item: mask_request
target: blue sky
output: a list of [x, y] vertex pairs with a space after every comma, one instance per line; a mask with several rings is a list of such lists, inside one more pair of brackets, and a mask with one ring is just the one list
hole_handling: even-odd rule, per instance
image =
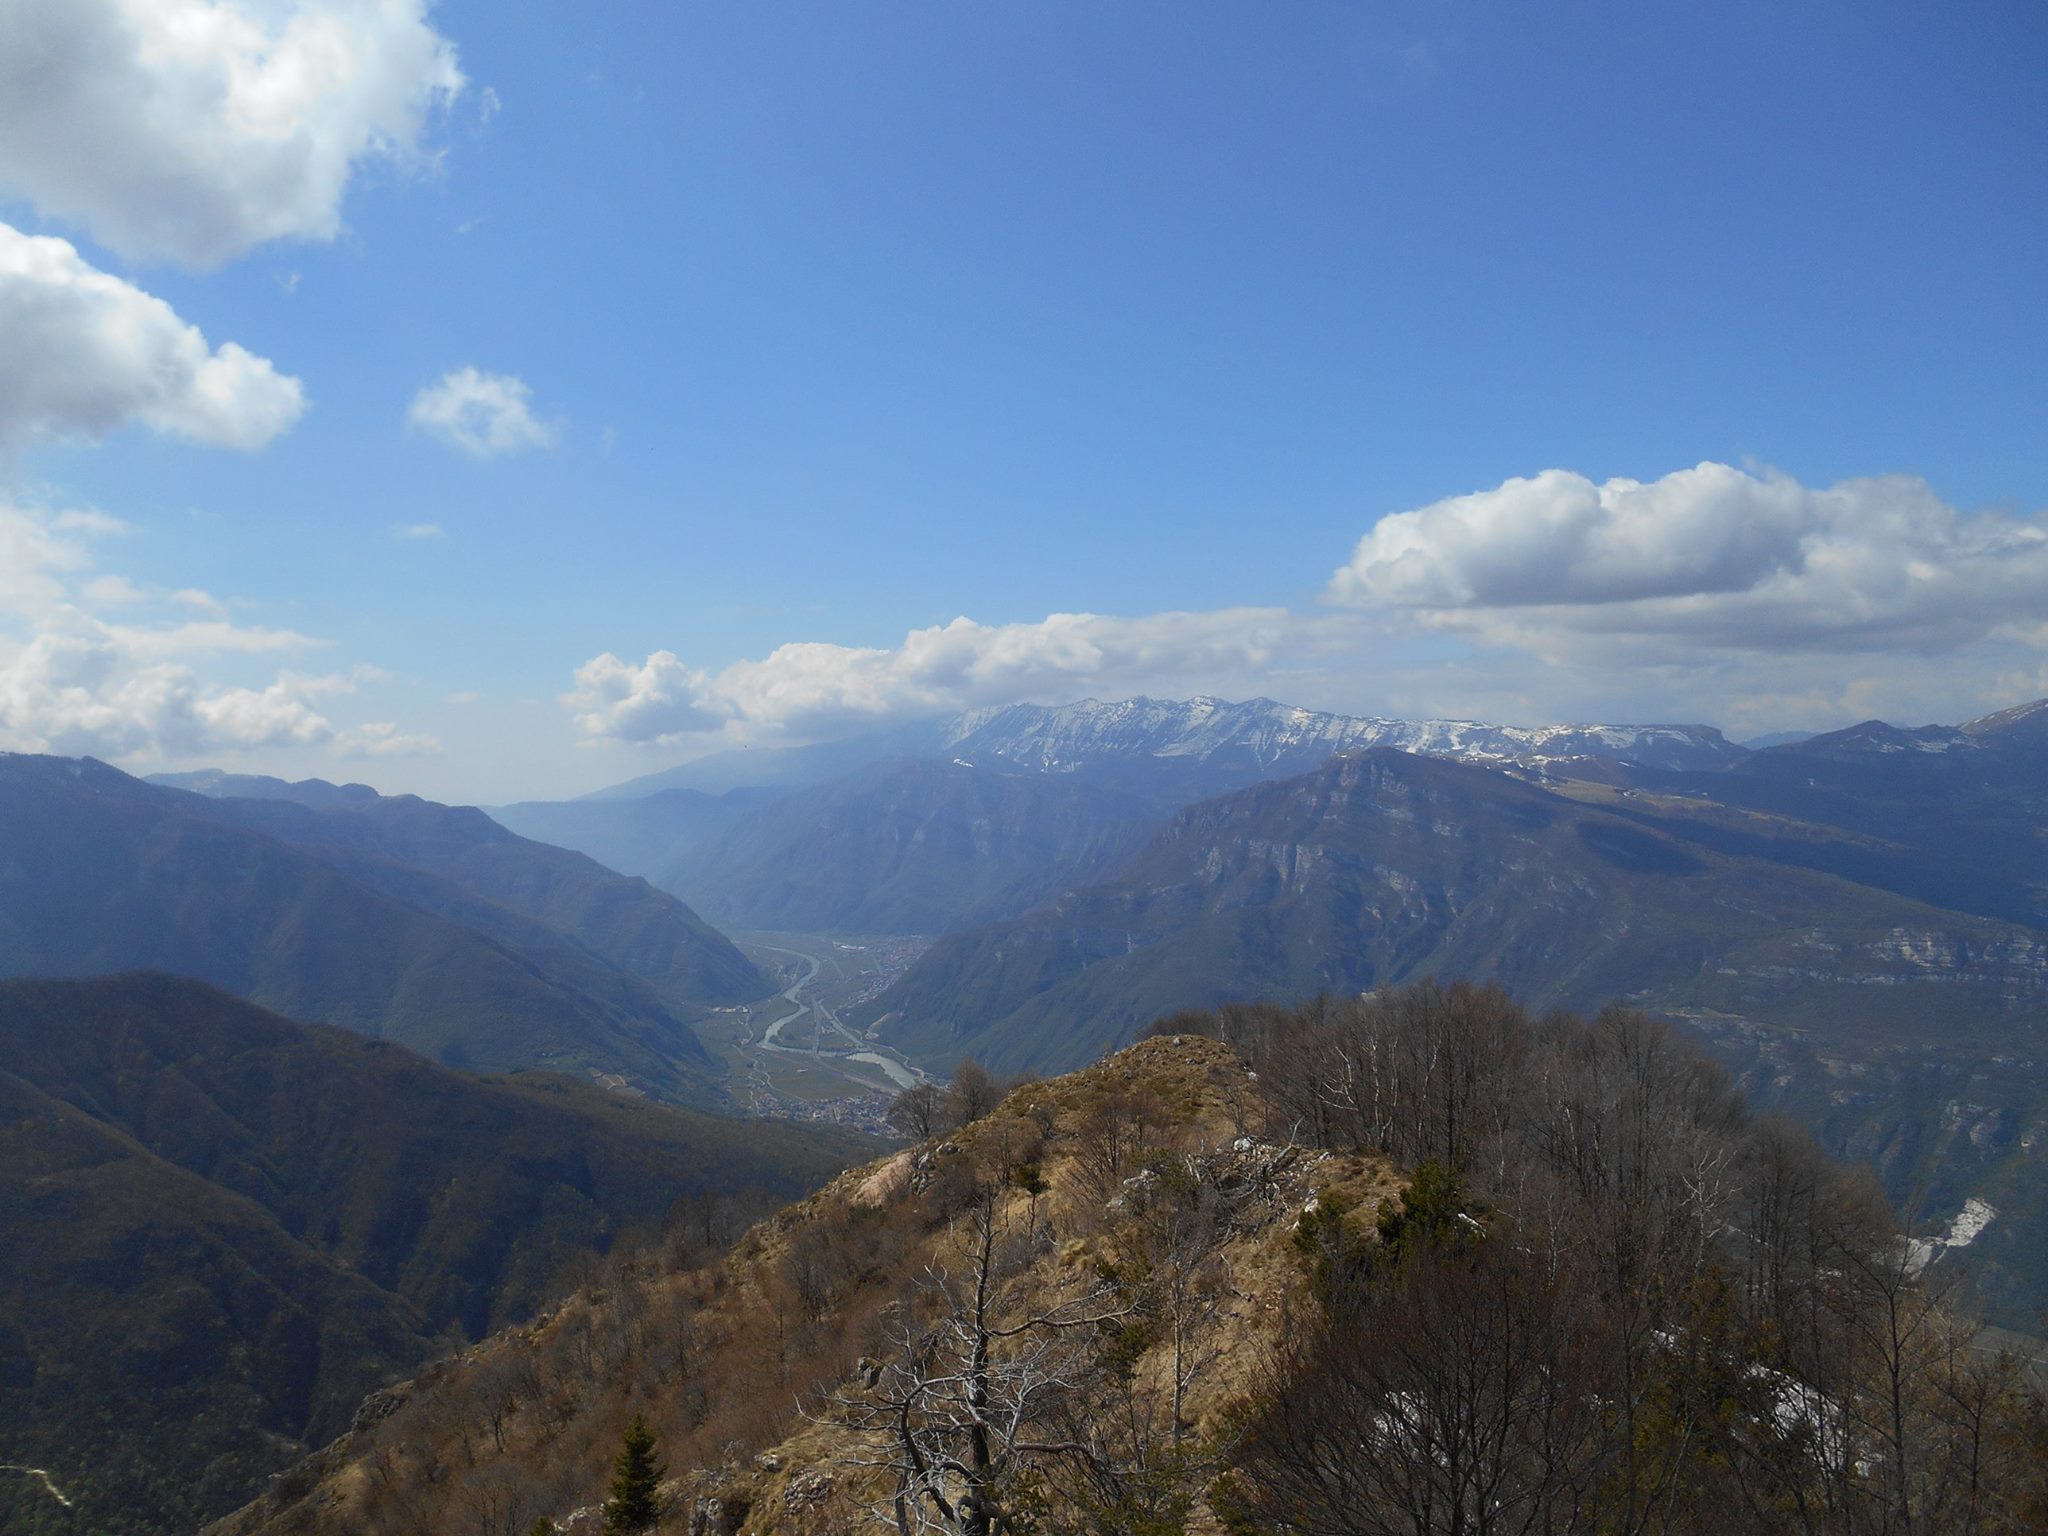
[[[0, 217], [19, 238], [68, 241], [73, 266], [0, 261], [0, 327], [24, 330], [46, 296], [168, 305], [178, 321], [273, 367], [168, 397], [162, 367], [94, 354], [91, 400], [49, 398], [72, 334], [48, 326], [0, 372], [14, 586], [0, 576], [0, 745], [94, 752], [139, 768], [212, 762], [485, 800], [581, 791], [734, 740], [797, 740], [899, 715], [1021, 698], [1253, 692], [1348, 711], [1511, 719], [1708, 718], [1741, 733], [1862, 718], [1951, 719], [2048, 691], [2047, 16], [2038, 6], [1246, 5], [419, 5], [416, 0], [0, 0], [0, 35], [39, 39], [37, 84], [0, 109]], [[153, 8], [218, 22], [223, 60], [180, 59], [186, 86], [278, 61], [288, 12], [362, 44], [266, 127], [329, 174], [281, 174], [202, 88], [104, 128], [155, 85], [147, 49], [93, 97], [88, 27], [133, 40]], [[502, 452], [469, 452], [445, 426], [496, 423]], [[89, 164], [58, 149], [88, 121], [108, 136]]]

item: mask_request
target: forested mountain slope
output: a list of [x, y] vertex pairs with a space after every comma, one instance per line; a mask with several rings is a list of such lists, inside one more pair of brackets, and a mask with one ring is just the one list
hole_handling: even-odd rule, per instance
[[1206, 802], [1179, 815], [1107, 884], [1070, 893], [1024, 919], [944, 939], [867, 1012], [894, 1042], [937, 1061], [972, 1053], [998, 1066], [1055, 1069], [1086, 1059], [1161, 1013], [1233, 998], [1353, 993], [1433, 974], [1501, 979], [1542, 1005], [1583, 1006], [1617, 995], [1649, 1007], [1708, 1009], [1818, 1028], [1851, 1015], [1868, 1032], [1912, 1032], [1936, 1002], [1952, 1034], [2027, 1031], [2048, 999], [2048, 937], [1761, 859], [1729, 857], [1498, 771], [1379, 749], [1334, 760], [1318, 772]]
[[459, 1342], [522, 1320], [631, 1233], [644, 1240], [708, 1200], [751, 1191], [787, 1199], [820, 1182], [869, 1144], [842, 1132], [723, 1120], [626, 1100], [556, 1077], [479, 1080], [447, 1071], [393, 1045], [289, 1021], [187, 980], [135, 975], [84, 980], [0, 982], [0, 1390], [0, 1461], [45, 1468], [77, 1509], [68, 1516], [36, 1484], [0, 1479], [0, 1527], [10, 1531], [181, 1532], [251, 1495], [267, 1474], [345, 1429], [365, 1393]]
[[577, 852], [516, 835], [476, 808], [445, 806], [410, 796], [380, 796], [362, 785], [336, 786], [315, 780], [290, 785], [280, 780], [209, 773], [158, 780], [204, 793], [219, 818], [322, 855], [351, 859], [358, 873], [378, 859], [443, 879], [470, 895], [550, 927], [654, 987], [669, 1003], [681, 1006], [752, 1001], [771, 989], [733, 945], [676, 898]]
[[[1780, 857], [1855, 860], [1843, 873], [1942, 904], [2048, 928], [2048, 701], [2039, 701], [1957, 726], [1904, 730], [1876, 721], [1753, 754], [1725, 772], [1699, 774], [1630, 769], [1625, 781], [1662, 798], [1661, 810], [1690, 799], [1703, 821], [1723, 807], [1752, 814], [1740, 832], [1769, 839], [1776, 823], [1787, 823]], [[1850, 848], [1813, 841], [1801, 828], [1827, 827], [1854, 840]]]
[[982, 1118], [849, 1174], [754, 1230], [725, 1261], [702, 1270], [651, 1261], [399, 1389], [391, 1410], [296, 1469], [212, 1536], [387, 1536], [488, 1522], [503, 1531], [593, 1526], [625, 1425], [642, 1416], [667, 1463], [661, 1530], [737, 1536], [1034, 1531], [1053, 1536], [1112, 1533], [1661, 1530], [1673, 1535], [1968, 1528], [2017, 1533], [2047, 1513], [2040, 1397], [1940, 1297], [1945, 1257], [1921, 1269], [1863, 1178], [1828, 1164], [1797, 1130], [1751, 1120], [1719, 1074], [1666, 1029], [1628, 1012], [1537, 1021], [1496, 990], [1424, 988], [1330, 1009], [1249, 1009], [1195, 1018], [1080, 1073], [1019, 1088]]
[[649, 986], [559, 932], [462, 893], [448, 882], [387, 860], [372, 861], [354, 879], [342, 861], [234, 824], [219, 802], [142, 782], [91, 760], [5, 755], [0, 767], [0, 975], [83, 975], [144, 968], [197, 977], [282, 1012], [395, 1040], [448, 1064], [490, 1071], [537, 1066], [621, 1073], [653, 1093], [709, 1101], [717, 1093], [713, 1066], [680, 1012]]
[[1152, 806], [1133, 796], [1084, 781], [983, 768], [952, 760], [883, 763], [815, 788], [795, 790], [750, 812], [668, 861], [654, 877], [719, 920], [740, 928], [915, 934], [937, 933], [1027, 910], [1073, 884], [1102, 877], [1143, 841], [1157, 818]]

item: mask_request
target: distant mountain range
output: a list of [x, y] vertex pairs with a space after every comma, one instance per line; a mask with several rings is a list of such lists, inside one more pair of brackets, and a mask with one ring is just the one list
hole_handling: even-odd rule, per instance
[[581, 1278], [623, 1233], [658, 1233], [680, 1198], [751, 1189], [786, 1200], [815, 1186], [872, 1145], [845, 1132], [718, 1119], [630, 1101], [556, 1076], [485, 1081], [446, 1071], [390, 1044], [282, 1019], [192, 981], [132, 974], [82, 981], [0, 981], [0, 1463], [46, 1468], [76, 1507], [64, 1512], [33, 1482], [0, 1479], [0, 1528], [125, 1534], [188, 1531], [256, 1493], [268, 1476], [345, 1429], [366, 1394], [459, 1344], [520, 1321]]
[[1367, 990], [1422, 976], [1500, 978], [1539, 1003], [1591, 1008], [1619, 998], [1683, 1019], [1741, 1076], [1754, 1102], [1795, 1112], [1840, 1152], [1877, 1162], [1895, 1198], [1926, 1216], [1982, 1197], [2004, 1220], [1975, 1255], [1990, 1306], [2022, 1325], [2048, 1297], [2048, 1193], [2031, 1153], [2048, 1135], [2048, 706], [2035, 704], [1956, 727], [1903, 731], [1875, 722], [1698, 769], [1609, 760], [1485, 767], [1375, 749], [1182, 809], [1105, 881], [1071, 889], [1028, 913], [942, 937], [895, 986], [851, 1017], [935, 1068], [973, 1054], [1000, 1066], [1055, 1070], [1087, 1060], [1165, 1012], [1228, 1000]]
[[[1843, 862], [1842, 873], [1939, 904], [2048, 927], [2048, 700], [1989, 715], [1960, 726], [1903, 730], [1876, 720], [1750, 755], [1721, 773], [1629, 771], [1638, 801], [1701, 825], [1718, 817], [1724, 828], [1788, 834], [1777, 839], [1786, 858], [1828, 858]], [[1798, 832], [1812, 826], [1826, 827], [1838, 847]]]
[[1584, 758], [1611, 759], [1667, 768], [1705, 768], [1723, 765], [1743, 755], [1713, 727], [1693, 725], [1564, 725], [1528, 728], [1446, 720], [1413, 721], [1334, 715], [1257, 699], [1239, 703], [1199, 697], [1185, 701], [1131, 700], [1106, 704], [1091, 700], [1060, 707], [1017, 705], [971, 713], [954, 722], [945, 732], [945, 745], [971, 761], [1000, 761], [1045, 772], [1090, 772], [1114, 762], [1197, 762], [1218, 776], [1283, 777], [1312, 768], [1338, 753], [1381, 747], [1471, 762], [1511, 762], [1535, 766]]
[[265, 789], [273, 799], [213, 798], [143, 782], [94, 761], [0, 754], [0, 975], [85, 975], [143, 968], [196, 977], [282, 1012], [398, 1041], [447, 1064], [489, 1071], [531, 1067], [618, 1073], [649, 1092], [702, 1104], [717, 1099], [716, 1071], [688, 1023], [707, 1006], [763, 995], [771, 989], [746, 960], [677, 900], [574, 854], [515, 838], [478, 813], [322, 784]]
[[1338, 753], [1385, 745], [1457, 760], [1544, 768], [1573, 763], [1637, 763], [1674, 770], [1719, 768], [1744, 756], [1711, 727], [1678, 725], [1509, 727], [1454, 721], [1409, 722], [1328, 714], [1260, 700], [1139, 700], [1057, 706], [1015, 705], [796, 750], [723, 753], [570, 802], [530, 802], [493, 811], [512, 830], [575, 847], [674, 892], [730, 927], [873, 933], [938, 933], [1018, 914], [1063, 888], [1106, 874], [1178, 808], [1255, 783], [1309, 771]]
[[1117, 763], [1207, 764], [1215, 773], [1240, 783], [1305, 771], [1338, 752], [1383, 746], [1469, 761], [1542, 763], [1582, 758], [1620, 759], [1676, 769], [1720, 766], [1744, 754], [1715, 728], [1701, 725], [1565, 725], [1518, 727], [1449, 720], [1410, 721], [1319, 712], [1259, 698], [1236, 703], [1200, 695], [1187, 700], [1084, 701], [1056, 706], [1021, 704], [970, 711], [957, 717], [899, 725], [842, 740], [786, 749], [731, 749], [594, 792], [577, 803], [594, 804], [642, 799], [675, 789], [716, 797], [736, 789], [785, 789], [822, 783], [884, 760], [946, 757], [1048, 772], [1097, 772]]
[[1538, 1005], [1592, 1009], [1617, 998], [1666, 1011], [1701, 1010], [1812, 1027], [1843, 1018], [1878, 1032], [1922, 1018], [1937, 988], [1945, 1027], [1956, 1034], [2009, 1033], [2048, 1008], [2048, 933], [1933, 907], [1768, 858], [1728, 856], [1670, 826], [1484, 768], [1379, 748], [1335, 758], [1313, 773], [1240, 791], [1181, 811], [1107, 883], [1070, 891], [1025, 917], [941, 939], [903, 980], [867, 1008], [894, 1044], [934, 1061], [972, 1054], [1000, 1067], [1064, 1070], [1093, 1059], [1163, 1012], [1243, 998], [1359, 992], [1431, 974], [1497, 978]]
[[674, 788], [718, 797], [734, 789], [787, 788], [819, 783], [884, 759], [927, 756], [944, 746], [950, 722], [943, 720], [920, 720], [857, 733], [851, 737], [788, 748], [739, 748], [718, 752], [594, 791], [579, 798], [585, 803], [640, 799]]

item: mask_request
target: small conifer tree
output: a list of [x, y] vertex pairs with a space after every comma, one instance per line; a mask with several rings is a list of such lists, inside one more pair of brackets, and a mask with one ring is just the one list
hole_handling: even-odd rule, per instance
[[603, 1510], [605, 1532], [625, 1536], [636, 1536], [653, 1528], [659, 1516], [658, 1488], [666, 1470], [656, 1454], [655, 1441], [642, 1415], [636, 1413], [626, 1429]]

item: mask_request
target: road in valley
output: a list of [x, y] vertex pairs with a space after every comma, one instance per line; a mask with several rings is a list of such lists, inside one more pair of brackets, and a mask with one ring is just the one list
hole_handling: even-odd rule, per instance
[[[894, 1092], [921, 1082], [923, 1074], [896, 1055], [848, 1028], [819, 995], [822, 961], [817, 951], [756, 942], [749, 948], [794, 958], [804, 965], [803, 973], [778, 996], [791, 1007], [766, 1026], [757, 1042], [750, 1033], [741, 1043], [744, 1049], [804, 1058], [847, 1079], [850, 1086], [871, 1091]], [[809, 1047], [783, 1044], [784, 1031], [800, 1020], [815, 1016]], [[836, 1038], [828, 1051], [828, 1029]]]

